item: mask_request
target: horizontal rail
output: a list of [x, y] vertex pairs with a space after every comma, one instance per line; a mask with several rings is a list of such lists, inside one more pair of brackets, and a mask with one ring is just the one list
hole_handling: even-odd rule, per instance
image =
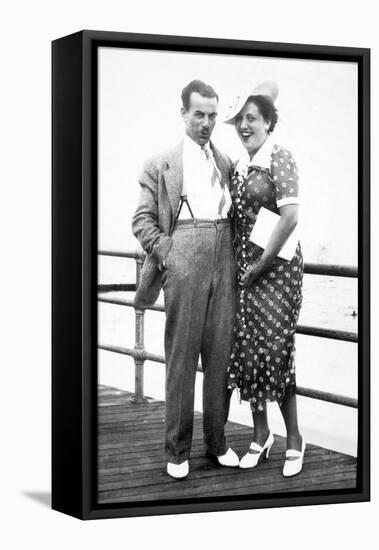
[[[97, 301], [101, 302], [124, 306], [135, 307], [135, 305], [134, 300], [130, 299], [118, 298], [112, 298], [104, 296], [99, 296]], [[156, 305], [149, 306], [145, 308], [140, 308], [143, 309], [148, 309], [148, 310], [164, 312], [165, 310], [163, 305], [155, 304]]]
[[[332, 329], [327, 329], [302, 325], [298, 325], [297, 332], [299, 334], [345, 341], [354, 342], [358, 342], [358, 337], [356, 333], [349, 332]], [[130, 307], [135, 307], [134, 300], [119, 298], [111, 298], [103, 296], [99, 296], [98, 301], [101, 302]], [[146, 308], [150, 310], [164, 312], [164, 305], [154, 305]]]
[[138, 360], [143, 361], [148, 360], [160, 363], [165, 363], [165, 358], [159, 355], [150, 353], [145, 350], [140, 350], [111, 345], [99, 344], [98, 348], [103, 350], [121, 354], [130, 356]]
[[141, 251], [136, 251], [132, 252], [128, 251], [121, 251], [103, 250], [99, 250], [97, 255], [116, 257], [126, 258], [139, 259], [143, 260], [145, 256], [145, 253]]
[[[305, 263], [304, 266], [304, 273], [309, 274], [331, 276], [354, 278], [358, 277], [358, 268], [354, 266], [350, 266], [333, 264]], [[99, 250], [97, 254], [104, 256], [127, 258], [131, 258], [143, 260], [146, 254], [142, 250], [132, 252], [112, 250]]]
[[124, 291], [122, 292], [128, 291], [128, 292], [137, 290], [136, 289], [136, 284], [126, 284], [122, 283], [118, 284], [119, 283], [113, 284], [99, 284], [97, 288], [98, 292], [110, 292], [119, 291], [117, 292]]
[[321, 390], [312, 389], [296, 386], [296, 393], [300, 396], [316, 399], [328, 402], [353, 408], [358, 408], [358, 400], [354, 398], [346, 396], [340, 395], [335, 394], [330, 392], [326, 392]]
[[296, 332], [299, 334], [312, 336], [344, 341], [354, 342], [358, 342], [358, 336], [356, 333], [338, 330], [336, 329], [329, 329], [317, 327], [301, 325], [298, 325]]
[[[296, 390], [298, 395], [340, 405], [356, 408], [358, 407], [358, 403], [357, 399], [324, 391], [297, 386]], [[130, 356], [135, 359], [143, 361], [148, 360], [164, 364], [165, 362], [165, 358], [159, 355], [150, 353], [144, 350], [139, 350], [110, 345], [99, 344], [98, 348], [103, 350]], [[203, 371], [200, 363], [197, 368], [198, 373]]]
[[346, 277], [350, 278], [354, 278], [358, 277], [358, 268], [353, 266], [347, 266], [331, 264], [305, 263], [304, 266], [304, 273], [309, 274], [329, 276]]

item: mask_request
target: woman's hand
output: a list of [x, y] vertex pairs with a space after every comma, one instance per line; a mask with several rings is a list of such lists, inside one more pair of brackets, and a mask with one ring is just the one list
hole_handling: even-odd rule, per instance
[[259, 259], [251, 265], [246, 268], [242, 268], [242, 275], [239, 282], [240, 286], [247, 288], [252, 286], [255, 280], [259, 278], [270, 266], [285, 242], [296, 226], [298, 218], [298, 204], [289, 204], [279, 208], [280, 214], [280, 218], [274, 229], [272, 234], [266, 247]]
[[242, 267], [242, 275], [239, 283], [241, 287], [247, 288], [251, 287], [256, 279], [260, 276], [263, 270], [263, 266], [258, 262], [256, 262], [246, 268]]

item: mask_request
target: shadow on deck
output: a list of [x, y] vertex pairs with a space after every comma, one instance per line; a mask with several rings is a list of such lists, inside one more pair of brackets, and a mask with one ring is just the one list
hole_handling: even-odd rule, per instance
[[[285, 451], [285, 438], [277, 436], [268, 461], [261, 463], [256, 469], [243, 471], [237, 468], [221, 468], [204, 454], [202, 435], [202, 413], [195, 413], [193, 442], [190, 460], [190, 474], [185, 480], [177, 481], [170, 478], [165, 472], [166, 464], [164, 453], [164, 425], [165, 403], [149, 398], [147, 403], [134, 404], [130, 401], [131, 393], [101, 386], [99, 390], [98, 489], [98, 502], [102, 504], [199, 497], [250, 495], [316, 490], [352, 489], [356, 487], [356, 458], [308, 444], [302, 473], [292, 478], [282, 478], [282, 469]], [[240, 457], [246, 452], [252, 437], [251, 428], [229, 421], [226, 430], [229, 444]]]

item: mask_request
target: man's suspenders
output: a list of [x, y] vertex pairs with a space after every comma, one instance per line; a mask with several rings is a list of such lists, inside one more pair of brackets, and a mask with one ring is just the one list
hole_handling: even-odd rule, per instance
[[176, 215], [175, 222], [176, 223], [178, 219], [182, 209], [184, 203], [186, 204], [188, 209], [190, 213], [192, 218], [194, 219], [194, 216], [188, 200], [187, 195], [182, 195], [180, 200], [180, 204]]

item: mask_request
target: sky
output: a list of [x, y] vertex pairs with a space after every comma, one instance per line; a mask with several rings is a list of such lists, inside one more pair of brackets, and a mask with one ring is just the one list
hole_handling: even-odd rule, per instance
[[276, 142], [290, 149], [298, 165], [301, 204], [299, 229], [305, 261], [350, 265], [357, 265], [357, 120], [357, 64], [349, 62], [321, 61], [213, 54], [136, 50], [124, 48], [99, 48], [99, 210], [98, 214], [99, 236], [99, 249], [134, 250], [139, 246], [131, 232], [131, 219], [137, 204], [139, 189], [138, 178], [145, 160], [176, 145], [183, 136], [183, 123], [180, 113], [180, 97], [182, 88], [193, 79], [200, 79], [212, 85], [220, 97], [218, 120], [211, 140], [234, 160], [240, 158], [244, 152], [233, 126], [224, 124], [222, 120], [234, 98], [245, 90], [251, 90], [263, 80], [275, 80], [280, 88], [277, 103], [279, 121], [273, 135]]

